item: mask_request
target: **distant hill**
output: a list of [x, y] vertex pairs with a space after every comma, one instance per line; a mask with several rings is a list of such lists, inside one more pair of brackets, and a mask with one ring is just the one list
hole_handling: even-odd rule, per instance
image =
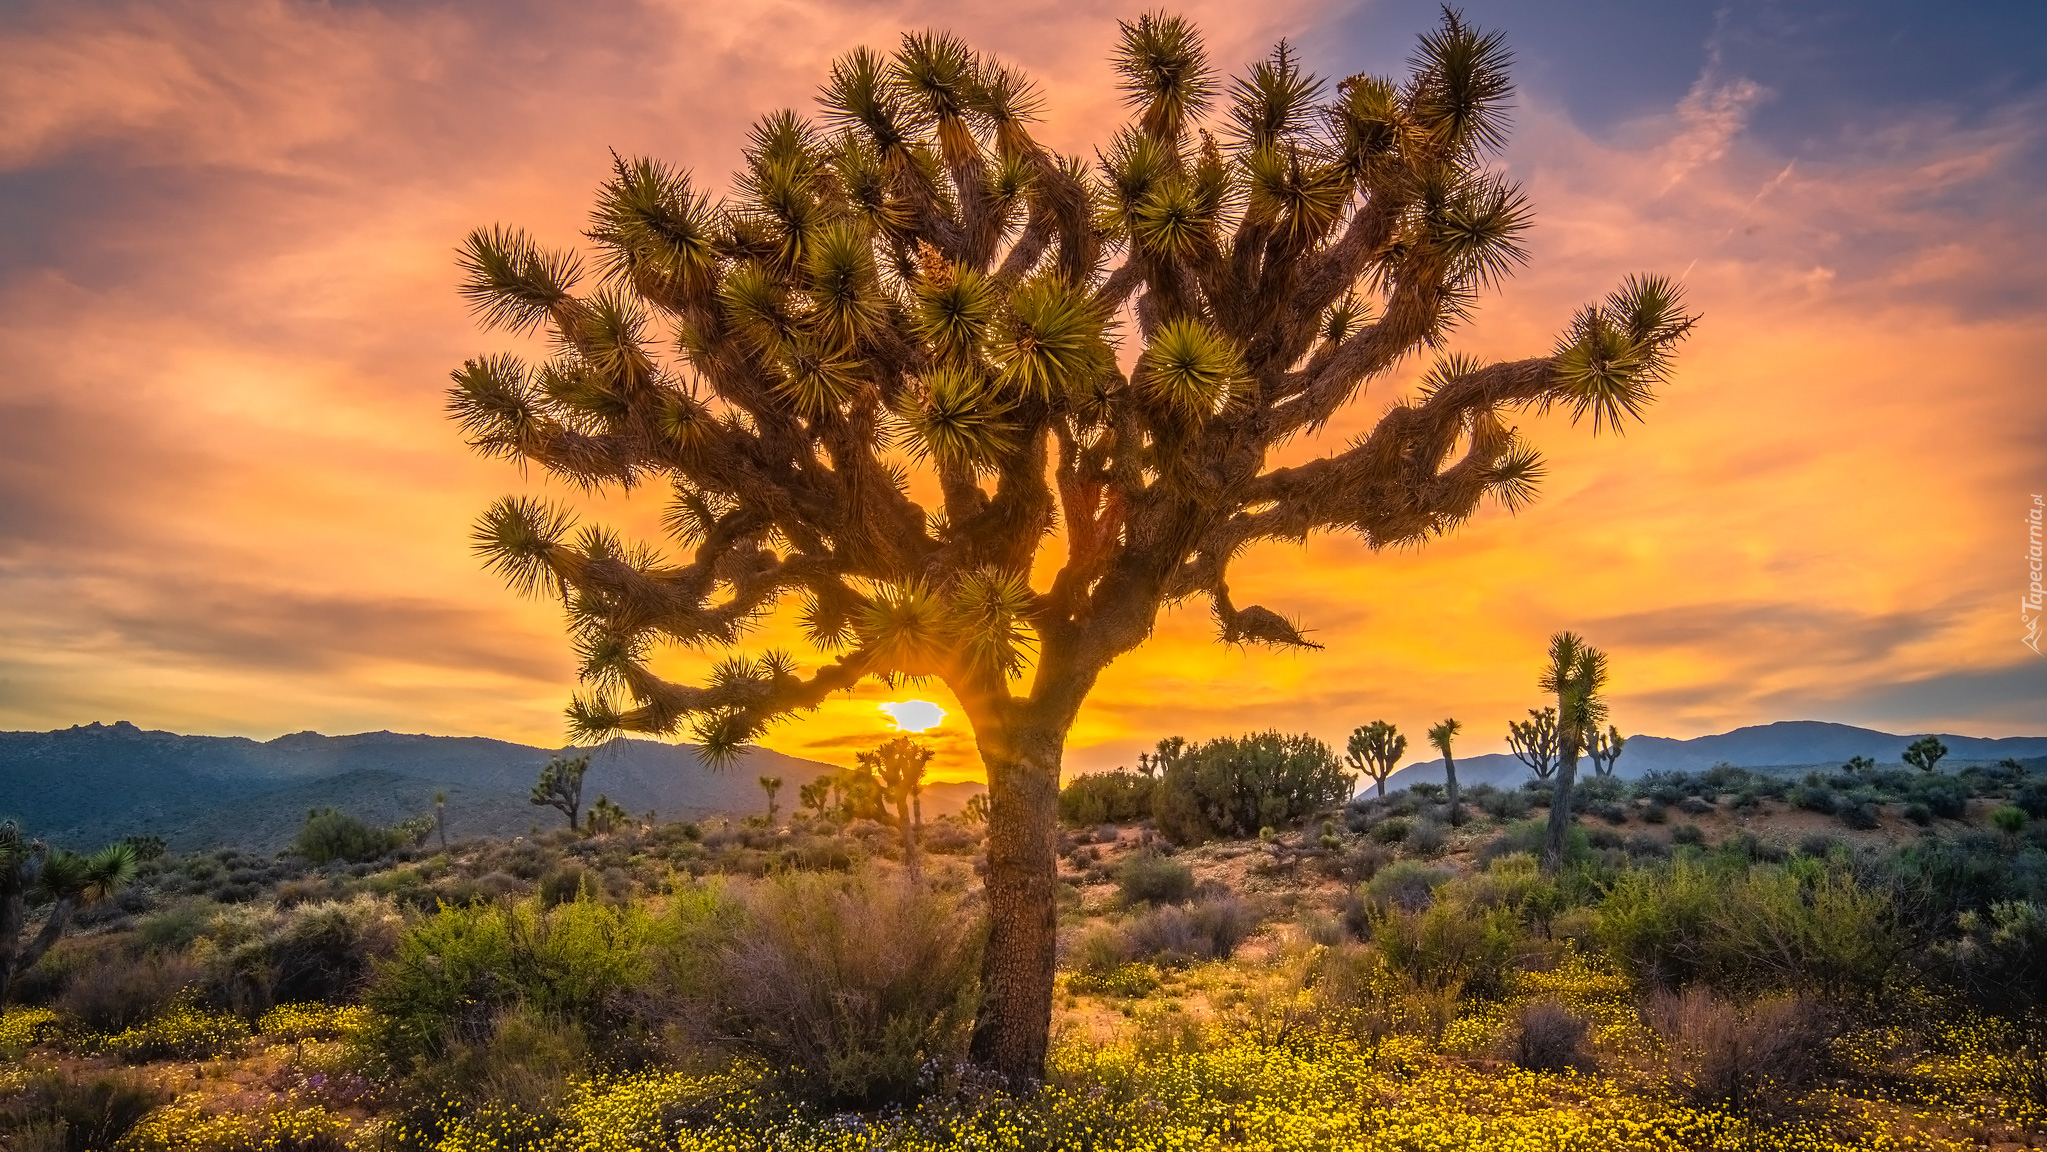
[[[1724, 762], [1746, 768], [1794, 769], [1838, 765], [1855, 756], [1865, 756], [1885, 765], [1901, 764], [1903, 751], [1922, 735], [1897, 735], [1841, 724], [1813, 721], [1782, 721], [1684, 740], [1645, 735], [1629, 737], [1616, 771], [1622, 777], [1637, 778], [1651, 771], [1700, 771]], [[2024, 761], [2047, 757], [2047, 737], [1985, 738], [1938, 734], [1950, 750], [1942, 768], [1993, 763], [2008, 758]], [[1517, 785], [1531, 775], [1527, 767], [1510, 754], [1487, 754], [1457, 759], [1460, 784]], [[1443, 779], [1443, 761], [1439, 758], [1406, 765], [1389, 779], [1388, 788]]]
[[[732, 767], [708, 769], [693, 746], [626, 739], [594, 749], [547, 749], [488, 739], [376, 732], [332, 737], [305, 731], [267, 741], [146, 731], [124, 721], [43, 732], [0, 732], [0, 816], [18, 816], [33, 833], [65, 846], [91, 847], [131, 833], [163, 836], [177, 852], [226, 846], [272, 852], [288, 843], [310, 807], [331, 806], [381, 824], [430, 811], [435, 792], [447, 792], [450, 835], [509, 835], [564, 822], [561, 813], [526, 802], [539, 768], [554, 754], [588, 751], [593, 756], [584, 787], [585, 805], [603, 793], [636, 815], [653, 810], [661, 819], [693, 819], [716, 813], [751, 814], [765, 808], [757, 777], [780, 776], [782, 810], [794, 809], [798, 788], [837, 767], [764, 749], [750, 749]], [[959, 811], [980, 785], [950, 784], [927, 787], [922, 806], [927, 816]]]

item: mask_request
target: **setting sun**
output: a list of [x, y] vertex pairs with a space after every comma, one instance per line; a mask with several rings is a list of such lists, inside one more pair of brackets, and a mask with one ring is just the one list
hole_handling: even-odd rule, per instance
[[945, 709], [932, 702], [920, 700], [886, 702], [878, 705], [878, 710], [888, 715], [895, 730], [907, 732], [923, 732], [939, 726], [948, 714]]

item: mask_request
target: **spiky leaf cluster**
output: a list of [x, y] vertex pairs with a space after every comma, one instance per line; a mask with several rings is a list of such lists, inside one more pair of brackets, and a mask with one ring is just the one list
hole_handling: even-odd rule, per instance
[[[1580, 314], [1549, 356], [1485, 365], [1442, 349], [1482, 292], [1518, 267], [1530, 211], [1517, 187], [1486, 165], [1505, 139], [1510, 89], [1504, 45], [1452, 14], [1420, 41], [1406, 77], [1315, 77], [1287, 44], [1225, 83], [1193, 25], [1157, 12], [1124, 24], [1113, 58], [1131, 117], [1091, 159], [1054, 153], [1031, 134], [1042, 101], [1023, 74], [941, 32], [906, 35], [892, 53], [859, 48], [831, 66], [814, 115], [779, 110], [753, 126], [726, 195], [655, 159], [617, 157], [586, 231], [590, 253], [547, 248], [516, 228], [480, 228], [462, 244], [463, 293], [486, 325], [551, 341], [543, 360], [482, 356], [455, 372], [449, 408], [478, 452], [531, 464], [587, 489], [651, 485], [670, 494], [665, 543], [630, 547], [547, 501], [510, 497], [488, 510], [473, 536], [478, 553], [519, 591], [561, 598], [588, 690], [569, 710], [579, 739], [626, 730], [693, 734], [716, 754], [736, 750], [774, 719], [872, 676], [940, 677], [981, 725], [1029, 702], [1069, 721], [1096, 672], [1147, 637], [1162, 604], [1207, 595], [1224, 640], [1307, 646], [1301, 627], [1275, 611], [1230, 600], [1228, 563], [1251, 544], [1352, 531], [1375, 547], [1418, 542], [1454, 528], [1490, 498], [1515, 509], [1534, 497], [1543, 466], [1510, 417], [1557, 403], [1600, 428], [1641, 414], [1691, 322], [1668, 282], [1640, 277]], [[1300, 467], [1270, 467], [1273, 448], [1324, 426], [1368, 385], [1423, 348], [1442, 350], [1424, 388], [1350, 445]], [[694, 686], [664, 680], [648, 663], [664, 644], [731, 650], [762, 617], [790, 604], [826, 662], [807, 671], [786, 654], [733, 658]]]

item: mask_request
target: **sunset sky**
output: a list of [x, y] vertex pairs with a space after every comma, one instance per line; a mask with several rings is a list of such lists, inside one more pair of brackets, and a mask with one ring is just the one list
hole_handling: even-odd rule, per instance
[[[354, 2], [0, 2], [0, 729], [43, 729], [99, 720], [213, 735], [387, 729], [558, 744], [574, 671], [555, 605], [517, 600], [468, 553], [469, 524], [495, 496], [559, 488], [470, 454], [440, 410], [449, 369], [505, 341], [476, 327], [455, 294], [454, 246], [471, 226], [516, 222], [551, 244], [576, 243], [613, 151], [665, 157], [722, 186], [749, 121], [777, 106], [807, 110], [829, 59], [861, 42], [888, 49], [902, 30], [944, 26], [1035, 74], [1049, 99], [1041, 140], [1089, 156], [1121, 116], [1106, 55], [1131, 5], [1015, 0], [1002, 3]], [[1249, 553], [1231, 579], [1237, 595], [1299, 617], [1326, 650], [1283, 654], [1216, 647], [1205, 605], [1184, 607], [1102, 680], [1072, 737], [1068, 769], [1115, 766], [1166, 734], [1202, 738], [1274, 726], [1331, 739], [1382, 716], [1414, 734], [1448, 714], [1464, 720], [1469, 753], [1501, 750], [1505, 723], [1530, 705], [1545, 637], [1568, 626], [1613, 654], [1615, 719], [1625, 731], [1684, 737], [1796, 717], [1981, 735], [2047, 734], [2047, 660], [2021, 645], [2026, 507], [2047, 484], [2047, 16], [2039, 3], [1487, 3], [1464, 7], [1517, 51], [1515, 133], [1503, 160], [1538, 210], [1527, 270], [1488, 298], [1455, 347], [1489, 359], [1544, 353], [1573, 310], [1638, 270], [1681, 276], [1702, 322], [1649, 421], [1617, 439], [1552, 417], [1530, 421], [1551, 465], [1542, 500], [1514, 517], [1494, 509], [1426, 550], [1373, 554], [1348, 537]], [[1203, 1], [1183, 5], [1231, 73], [1287, 36], [1323, 76], [1399, 72], [1434, 4]], [[772, 732], [770, 747], [839, 761], [885, 734], [879, 702], [915, 695], [872, 686]], [[1359, 433], [1427, 364], [1370, 390], [1319, 447]], [[975, 771], [957, 716], [935, 731], [943, 777]], [[648, 496], [582, 503], [623, 526], [651, 523], [657, 508]]]

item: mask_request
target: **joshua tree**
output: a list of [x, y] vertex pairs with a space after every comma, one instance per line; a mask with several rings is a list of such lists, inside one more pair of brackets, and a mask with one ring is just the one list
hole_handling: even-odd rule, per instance
[[447, 841], [445, 827], [445, 813], [447, 798], [445, 791], [437, 791], [434, 796], [434, 822], [442, 852], [447, 850]]
[[1842, 765], [1842, 771], [1850, 773], [1863, 773], [1873, 770], [1876, 766], [1876, 762], [1868, 757], [1858, 755], [1851, 758]]
[[802, 808], [810, 810], [815, 818], [822, 818], [830, 802], [833, 783], [830, 777], [821, 777], [799, 787], [799, 803]]
[[1548, 821], [1543, 864], [1545, 871], [1553, 873], [1561, 866], [1566, 833], [1572, 822], [1571, 797], [1578, 761], [1608, 713], [1603, 693], [1608, 674], [1606, 655], [1567, 630], [1552, 636], [1549, 653], [1549, 663], [1538, 683], [1541, 690], [1554, 694], [1557, 700], [1556, 740], [1558, 764]]
[[1453, 718], [1445, 720], [1428, 730], [1427, 739], [1443, 755], [1446, 771], [1446, 788], [1449, 822], [1454, 827], [1462, 823], [1459, 788], [1452, 745], [1454, 740], [1461, 730], [1461, 722]]
[[776, 776], [762, 775], [756, 780], [767, 797], [767, 823], [772, 827], [775, 823], [778, 810], [777, 797], [783, 782], [781, 778]]
[[1928, 773], [1934, 772], [1939, 761], [1949, 753], [1944, 743], [1937, 736], [1927, 735], [1912, 743], [1903, 753], [1903, 761]]
[[961, 819], [972, 825], [986, 825], [989, 816], [987, 793], [979, 792], [969, 797], [961, 814]]
[[[137, 867], [134, 849], [126, 843], [115, 843], [88, 857], [48, 847], [41, 841], [25, 839], [15, 821], [0, 822], [0, 1009], [4, 1009], [16, 980], [34, 966], [65, 932], [76, 909], [115, 895], [133, 879]], [[50, 908], [42, 928], [31, 940], [23, 941], [29, 912], [46, 904]]]
[[1530, 720], [1521, 722], [1509, 721], [1508, 736], [1510, 751], [1532, 770], [1537, 780], [1546, 781], [1550, 779], [1555, 767], [1558, 749], [1557, 740], [1557, 713], [1553, 707], [1539, 710], [1529, 709]]
[[629, 815], [622, 805], [609, 800], [607, 795], [601, 794], [591, 807], [587, 815], [587, 830], [591, 835], [606, 834], [624, 827], [630, 819]]
[[895, 806], [895, 820], [901, 836], [906, 869], [913, 879], [919, 876], [918, 837], [921, 832], [921, 790], [924, 771], [933, 754], [931, 750], [907, 736], [897, 736], [873, 751], [858, 753], [861, 765], [873, 773], [884, 794]]
[[1398, 733], [1397, 727], [1383, 720], [1375, 720], [1371, 724], [1355, 728], [1348, 741], [1345, 762], [1349, 767], [1361, 771], [1375, 782], [1378, 797], [1384, 798], [1386, 780], [1397, 770], [1399, 758], [1403, 755], [1407, 746], [1407, 738]]
[[[1639, 276], [1578, 313], [1552, 346], [1527, 359], [1488, 363], [1444, 351], [1484, 293], [1520, 264], [1530, 207], [1489, 161], [1505, 139], [1510, 86], [1504, 42], [1450, 14], [1421, 40], [1406, 78], [1355, 75], [1329, 87], [1283, 45], [1224, 89], [1193, 26], [1158, 14], [1124, 24], [1114, 59], [1133, 116], [1092, 163], [1048, 150], [1030, 132], [1041, 101], [1023, 74], [939, 32], [907, 35], [893, 54], [858, 48], [832, 66], [816, 119], [782, 110], [756, 122], [729, 199], [713, 202], [687, 175], [652, 159], [619, 159], [590, 220], [599, 283], [585, 285], [583, 259], [501, 226], [474, 231], [462, 245], [463, 293], [487, 325], [553, 341], [544, 365], [485, 355], [455, 371], [449, 406], [474, 448], [594, 489], [658, 484], [674, 501], [664, 523], [680, 556], [632, 543], [537, 498], [503, 498], [476, 525], [477, 551], [518, 590], [562, 599], [587, 690], [568, 706], [571, 737], [592, 742], [622, 731], [692, 734], [713, 761], [727, 761], [768, 726], [868, 677], [935, 676], [954, 692], [971, 724], [991, 783], [985, 891], [991, 923], [972, 1057], [1006, 1076], [1036, 1078], [1048, 1040], [1056, 955], [1056, 801], [1064, 738], [1102, 670], [1148, 638], [1164, 605], [1205, 597], [1223, 643], [1314, 647], [1295, 623], [1232, 593], [1229, 563], [1259, 543], [1350, 531], [1374, 548], [1421, 543], [1466, 523], [1489, 498], [1514, 510], [1533, 498], [1543, 465], [1512, 421], [1560, 405], [1598, 431], [1642, 415], [1692, 323], [1668, 281]], [[820, 658], [735, 654], [696, 686], [665, 681], [649, 661], [660, 644], [732, 648], [762, 615], [793, 599]], [[1440, 355], [1419, 388], [1348, 445], [1298, 466], [1273, 466], [1272, 452], [1327, 428], [1367, 386], [1431, 349]]]
[[566, 815], [569, 827], [574, 830], [579, 825], [580, 796], [590, 757], [586, 754], [571, 758], [556, 756], [551, 758], [543, 768], [529, 798], [529, 804], [555, 807]]
[[1596, 777], [1610, 777], [1615, 774], [1617, 762], [1628, 740], [1618, 733], [1617, 727], [1610, 724], [1604, 733], [1593, 728], [1586, 749], [1587, 754], [1593, 763]]

